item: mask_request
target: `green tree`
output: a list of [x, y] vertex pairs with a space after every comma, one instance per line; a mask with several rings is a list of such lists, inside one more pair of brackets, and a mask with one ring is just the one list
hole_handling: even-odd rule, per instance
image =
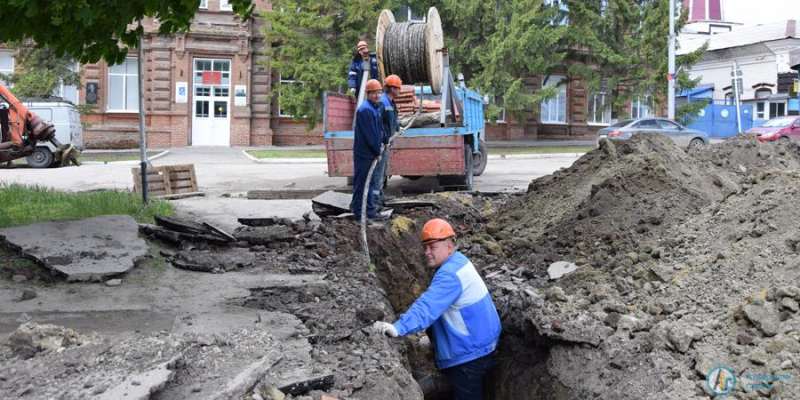
[[263, 32], [267, 41], [272, 45], [264, 51], [270, 57], [266, 63], [268, 67], [278, 70], [284, 78], [291, 77], [297, 83], [289, 85], [277, 85], [270, 95], [280, 94], [279, 100], [282, 113], [294, 115], [297, 120], [305, 117], [310, 130], [320, 120], [322, 108], [322, 95], [324, 91], [346, 88], [349, 62], [355, 54], [355, 44], [360, 40], [368, 40], [374, 52], [375, 31], [378, 17], [382, 9], [391, 7], [391, 2], [384, 0], [360, 0], [356, 1], [334, 0], [327, 1], [309, 0], [278, 0], [272, 2], [272, 10], [261, 13], [268, 26]]
[[[96, 62], [102, 58], [112, 64], [122, 62], [128, 51], [128, 46], [136, 47], [138, 39], [143, 33], [142, 28], [135, 25], [135, 21], [151, 17], [158, 21], [160, 33], [167, 34], [188, 30], [191, 21], [198, 9], [200, 0], [7, 0], [3, 4], [0, 16], [0, 37], [5, 41], [18, 42], [28, 39], [34, 40], [37, 46], [49, 46], [57, 57], [71, 56], [83, 63]], [[230, 0], [233, 10], [244, 18], [248, 18], [254, 9], [251, 0]]]
[[[620, 112], [626, 103], [639, 96], [648, 96], [658, 103], [667, 102], [667, 91], [669, 12], [669, 0], [569, 0], [569, 18], [570, 28], [561, 44], [568, 54], [567, 59], [573, 62], [567, 67], [571, 75], [585, 79], [590, 93], [599, 91], [603, 85], [614, 112]], [[698, 82], [689, 78], [686, 69], [698, 61], [705, 51], [705, 46], [689, 54], [676, 58], [676, 67], [684, 67], [677, 76], [677, 89], [694, 87]], [[702, 108], [697, 104], [689, 104], [676, 111], [676, 116], [685, 116]], [[685, 8], [682, 14], [676, 14], [675, 29], [678, 33], [688, 20]]]
[[75, 60], [68, 57], [57, 57], [49, 46], [37, 47], [20, 43], [15, 43], [10, 46], [15, 52], [16, 72], [8, 74], [0, 74], [0, 78], [14, 85], [11, 89], [17, 97], [26, 98], [40, 98], [49, 97], [61, 84], [80, 87], [80, 73], [74, 70]]

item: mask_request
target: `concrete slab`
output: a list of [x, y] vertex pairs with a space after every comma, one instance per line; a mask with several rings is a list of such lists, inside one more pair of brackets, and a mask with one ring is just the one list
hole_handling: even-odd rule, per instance
[[312, 208], [315, 213], [321, 216], [330, 215], [335, 215], [349, 212], [350, 204], [352, 198], [352, 194], [328, 191], [312, 199]]
[[21, 227], [0, 229], [0, 241], [43, 266], [65, 275], [68, 281], [85, 281], [125, 273], [134, 267], [134, 263], [148, 252], [147, 244], [138, 236], [138, 223], [128, 215], [110, 215], [78, 220], [39, 223]]

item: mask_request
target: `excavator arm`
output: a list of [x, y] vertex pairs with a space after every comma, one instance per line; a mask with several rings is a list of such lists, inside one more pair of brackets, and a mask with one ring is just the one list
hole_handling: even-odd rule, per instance
[[79, 166], [77, 159], [79, 152], [70, 144], [62, 145], [55, 137], [55, 128], [52, 124], [44, 120], [29, 110], [4, 86], [0, 84], [0, 98], [5, 104], [0, 107], [0, 126], [2, 134], [0, 142], [0, 162], [5, 162], [29, 156], [35, 151], [37, 143], [50, 141], [57, 148], [55, 159], [65, 166], [72, 162]]

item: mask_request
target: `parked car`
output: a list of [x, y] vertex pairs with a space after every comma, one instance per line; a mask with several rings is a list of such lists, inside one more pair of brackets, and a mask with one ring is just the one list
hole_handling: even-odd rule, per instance
[[[43, 119], [52, 123], [55, 128], [55, 135], [57, 140], [64, 145], [71, 144], [78, 150], [84, 150], [82, 134], [82, 129], [79, 113], [75, 107], [70, 101], [57, 97], [51, 97], [46, 99], [29, 99], [22, 102], [28, 109]], [[28, 165], [35, 168], [45, 168], [50, 166], [54, 161], [54, 154], [57, 149], [51, 142], [39, 142], [34, 153], [26, 158]]]
[[744, 133], [751, 134], [757, 134], [757, 139], [761, 142], [766, 142], [780, 140], [800, 140], [800, 116], [785, 116], [771, 119], [762, 124], [761, 126], [749, 129]]
[[665, 118], [642, 118], [634, 119], [624, 120], [598, 131], [598, 139], [608, 138], [614, 140], [628, 140], [635, 134], [659, 134], [670, 137], [679, 147], [694, 148], [707, 145], [711, 142], [707, 133], [701, 131], [687, 128], [677, 123]]

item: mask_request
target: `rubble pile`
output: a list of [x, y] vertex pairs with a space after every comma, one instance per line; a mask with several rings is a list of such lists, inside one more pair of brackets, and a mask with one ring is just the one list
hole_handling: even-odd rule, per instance
[[[727, 368], [740, 379], [731, 394], [735, 398], [799, 398], [800, 390], [785, 379], [800, 369], [800, 317], [797, 313], [797, 280], [800, 276], [796, 222], [800, 216], [800, 205], [793, 201], [800, 193], [800, 149], [796, 144], [760, 144], [752, 138], [737, 138], [720, 145], [685, 152], [664, 138], [639, 136], [626, 143], [603, 142], [598, 150], [587, 154], [572, 167], [532, 182], [526, 195], [502, 208], [486, 227], [513, 264], [522, 268], [523, 281], [513, 282], [502, 275], [498, 278], [516, 287], [507, 289], [488, 278], [490, 291], [514, 293], [512, 302], [500, 301], [507, 334], [504, 346], [509, 357], [499, 372], [502, 379], [517, 379], [524, 384], [502, 389], [501, 398], [535, 398], [549, 392], [557, 398], [706, 398], [723, 390], [716, 386], [718, 367]], [[552, 263], [563, 260], [576, 263], [577, 269], [552, 282], [546, 270]], [[530, 364], [526, 372], [519, 372], [522, 363]]]

